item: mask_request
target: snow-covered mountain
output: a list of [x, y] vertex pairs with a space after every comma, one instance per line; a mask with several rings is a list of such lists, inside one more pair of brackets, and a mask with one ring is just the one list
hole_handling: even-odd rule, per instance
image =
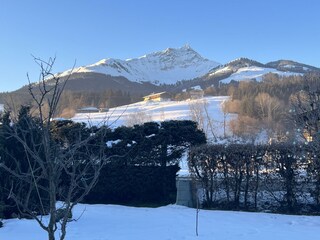
[[255, 80], [259, 81], [262, 80], [263, 76], [269, 73], [277, 74], [282, 76], [299, 75], [309, 72], [315, 71], [319, 72], [320, 69], [309, 65], [303, 64], [288, 60], [280, 60], [264, 64], [247, 58], [239, 58], [228, 63], [224, 65], [221, 65], [213, 69], [208, 73], [204, 76], [201, 79], [209, 85], [216, 85], [220, 83], [229, 83], [232, 81]]
[[218, 80], [222, 83], [229, 83], [232, 81], [237, 81], [250, 80], [254, 79], [260, 81], [265, 74], [272, 73], [286, 76], [290, 75], [301, 74], [300, 72], [284, 70], [278, 70], [277, 66], [273, 67], [271, 65], [263, 64], [259, 62], [245, 58], [239, 58], [228, 63], [224, 65], [214, 69], [207, 74], [207, 78], [221, 78]]
[[[145, 55], [138, 58], [123, 60], [110, 58], [104, 59], [94, 64], [77, 68], [72, 72], [81, 73], [92, 72], [105, 74], [112, 76], [121, 76], [131, 81], [138, 82], [149, 82], [156, 85], [165, 84], [174, 84], [179, 81], [184, 80], [190, 80], [205, 75], [212, 69], [218, 66], [219, 63], [204, 58], [190, 47], [187, 45], [180, 48], [168, 48], [165, 50]], [[62, 76], [69, 74], [71, 70], [61, 73]]]
[[[215, 61], [209, 60], [203, 57], [189, 46], [188, 45], [178, 48], [168, 48], [162, 51], [152, 53], [136, 58], [124, 60], [108, 58], [87, 66], [83, 66], [73, 70], [74, 80], [79, 79], [91, 79], [91, 85], [98, 79], [100, 79], [100, 84], [107, 81], [101, 80], [101, 74], [108, 78], [108, 83], [103, 83], [104, 87], [121, 83], [120, 89], [126, 89], [128, 84], [124, 82], [126, 80], [131, 84], [137, 84], [146, 83], [153, 87], [153, 91], [157, 91], [156, 87], [163, 85], [171, 85], [183, 80], [193, 80], [185, 86], [176, 87], [176, 90], [191, 87], [194, 85], [204, 84], [205, 86], [216, 85], [220, 83], [228, 83], [233, 80], [238, 81], [254, 79], [259, 81], [266, 73], [273, 73], [281, 75], [292, 75], [303, 74], [310, 71], [320, 71], [320, 69], [312, 66], [288, 60], [280, 60], [264, 64], [247, 58], [240, 58], [223, 65]], [[70, 70], [60, 73], [60, 76], [65, 76], [70, 74]], [[128, 88], [134, 89], [145, 87], [140, 85]], [[92, 76], [92, 74], [100, 74], [100, 76], [96, 75]], [[169, 89], [160, 89], [167, 91]]]
[[[213, 86], [218, 87], [220, 83], [228, 83], [232, 81], [238, 81], [254, 79], [260, 81], [265, 74], [272, 73], [283, 75], [291, 75], [302, 74], [313, 71], [320, 73], [320, 69], [312, 66], [288, 60], [280, 60], [264, 64], [256, 61], [245, 58], [240, 58], [225, 64], [221, 64], [203, 57], [189, 46], [187, 45], [179, 48], [168, 48], [165, 50], [147, 54], [138, 58], [123, 60], [110, 58], [104, 59], [96, 63], [74, 69], [73, 71], [69, 70], [56, 74], [64, 78], [68, 76], [69, 80], [66, 86], [65, 90], [72, 92], [89, 92], [94, 93], [110, 91], [127, 93], [136, 98], [155, 92], [160, 92], [164, 91], [169, 92], [178, 93], [186, 89], [198, 86], [203, 89]], [[29, 88], [25, 86], [13, 93], [21, 96], [26, 96]], [[0, 95], [0, 100], [5, 98]]]

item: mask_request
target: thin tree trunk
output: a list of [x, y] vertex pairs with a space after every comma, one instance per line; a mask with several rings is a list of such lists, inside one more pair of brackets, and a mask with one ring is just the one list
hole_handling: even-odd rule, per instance
[[244, 198], [244, 202], [246, 209], [248, 206], [248, 194], [249, 190], [250, 178], [250, 173], [249, 164], [251, 163], [246, 162], [246, 182], [245, 189]]

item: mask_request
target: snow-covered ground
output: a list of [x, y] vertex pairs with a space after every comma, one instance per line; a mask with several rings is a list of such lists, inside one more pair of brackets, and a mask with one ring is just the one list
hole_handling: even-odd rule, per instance
[[[207, 108], [208, 114], [215, 129], [216, 134], [222, 136], [223, 132], [224, 115], [222, 109], [222, 104], [230, 97], [224, 96], [220, 96], [216, 97], [206, 97], [200, 100], [172, 101], [145, 101], [123, 106], [112, 108], [106, 113], [77, 113], [72, 119], [73, 121], [80, 122], [85, 122], [91, 125], [97, 125], [106, 124], [115, 127], [125, 125], [133, 119], [141, 121], [142, 122], [135, 122], [138, 124], [145, 121], [156, 121], [158, 122], [168, 120], [179, 120], [192, 119], [192, 114], [189, 108], [193, 105], [197, 105], [201, 108], [205, 105]], [[225, 117], [227, 122], [235, 115], [229, 114]], [[204, 110], [202, 115], [206, 118]]]
[[[196, 236], [195, 229], [196, 210], [194, 209], [173, 205], [157, 208], [140, 208], [111, 205], [86, 205], [80, 204], [74, 209], [73, 216], [75, 218], [81, 216], [79, 220], [69, 223], [67, 231], [67, 236], [66, 240], [171, 240], [188, 240], [192, 239], [213, 240], [283, 240], [288, 239], [293, 240], [318, 239], [320, 224], [320, 216], [295, 216], [261, 213], [251, 213], [241, 212], [200, 210], [199, 215], [199, 237]], [[4, 221], [4, 227], [0, 229], [0, 240], [42, 240], [47, 239], [45, 232], [41, 229], [34, 220], [24, 220], [13, 219]]]

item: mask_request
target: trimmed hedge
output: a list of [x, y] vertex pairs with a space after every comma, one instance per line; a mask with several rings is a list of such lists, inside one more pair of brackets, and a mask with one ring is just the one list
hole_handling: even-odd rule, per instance
[[92, 190], [85, 198], [83, 202], [85, 203], [106, 204], [119, 204], [144, 206], [149, 205], [160, 205], [174, 203], [176, 199], [176, 174], [179, 169], [178, 165], [164, 167], [152, 166], [107, 166], [102, 169], [97, 185]]

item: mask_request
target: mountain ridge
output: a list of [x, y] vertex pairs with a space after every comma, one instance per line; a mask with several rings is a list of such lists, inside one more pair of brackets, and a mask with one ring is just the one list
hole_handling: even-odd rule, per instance
[[[118, 76], [122, 76], [131, 81], [134, 81], [140, 83], [146, 81], [156, 85], [165, 84], [174, 84], [181, 80], [190, 80], [204, 75], [209, 71], [220, 64], [220, 63], [203, 58], [200, 54], [194, 51], [190, 46], [186, 45], [180, 48], [168, 48], [164, 50], [147, 54], [137, 58], [133, 58], [125, 60], [110, 58], [103, 59], [93, 64], [77, 68], [72, 71], [77, 73], [90, 72], [95, 72], [117, 77]], [[72, 72], [68, 69], [67, 71], [60, 73], [59, 76], [66, 76]]]
[[261, 80], [263, 76], [268, 73], [273, 73], [286, 76], [289, 75], [302, 74], [313, 71], [320, 72], [320, 68], [290, 60], [279, 60], [266, 63], [262, 63], [255, 60], [243, 57], [233, 60], [225, 64], [221, 64], [216, 61], [209, 60], [203, 57], [188, 45], [177, 48], [168, 48], [164, 50], [146, 54], [137, 58], [131, 58], [124, 60], [112, 58], [103, 59], [95, 63], [77, 68], [72, 72], [68, 70], [57, 75], [66, 76], [70, 74], [74, 74], [81, 73], [83, 75], [91, 73], [103, 74], [109, 76], [108, 79], [113, 78], [122, 77], [133, 83], [144, 84], [146, 83], [154, 85], [153, 91], [158, 89], [156, 88], [164, 85], [176, 85], [188, 81], [188, 88], [193, 80], [197, 85], [199, 81], [207, 84], [205, 85], [216, 85], [222, 83], [230, 83], [232, 80], [237, 81], [252, 79]]
[[[253, 79], [258, 81], [262, 80], [264, 75], [270, 73], [278, 74], [283, 76], [292, 75], [301, 75], [305, 73], [315, 71], [320, 73], [320, 69], [316, 67], [290, 60], [280, 60], [269, 62], [265, 64], [248, 58], [239, 58], [231, 61], [225, 64], [221, 64], [203, 57], [188, 45], [178, 48], [168, 48], [164, 50], [147, 54], [137, 58], [133, 58], [124, 60], [111, 58], [103, 59], [93, 64], [77, 68], [72, 71], [70, 70], [55, 74], [63, 79], [70, 78], [65, 89], [70, 92], [81, 92], [100, 93], [108, 91], [121, 91], [132, 95], [135, 99], [153, 92], [160, 92], [165, 91], [177, 93], [195, 86], [199, 86], [203, 89], [213, 86], [217, 87], [222, 83], [226, 84], [234, 81], [251, 80]], [[15, 95], [20, 99], [28, 99], [28, 86], [24, 86], [19, 89], [9, 93]], [[0, 102], [5, 102], [4, 92], [0, 96]]]

